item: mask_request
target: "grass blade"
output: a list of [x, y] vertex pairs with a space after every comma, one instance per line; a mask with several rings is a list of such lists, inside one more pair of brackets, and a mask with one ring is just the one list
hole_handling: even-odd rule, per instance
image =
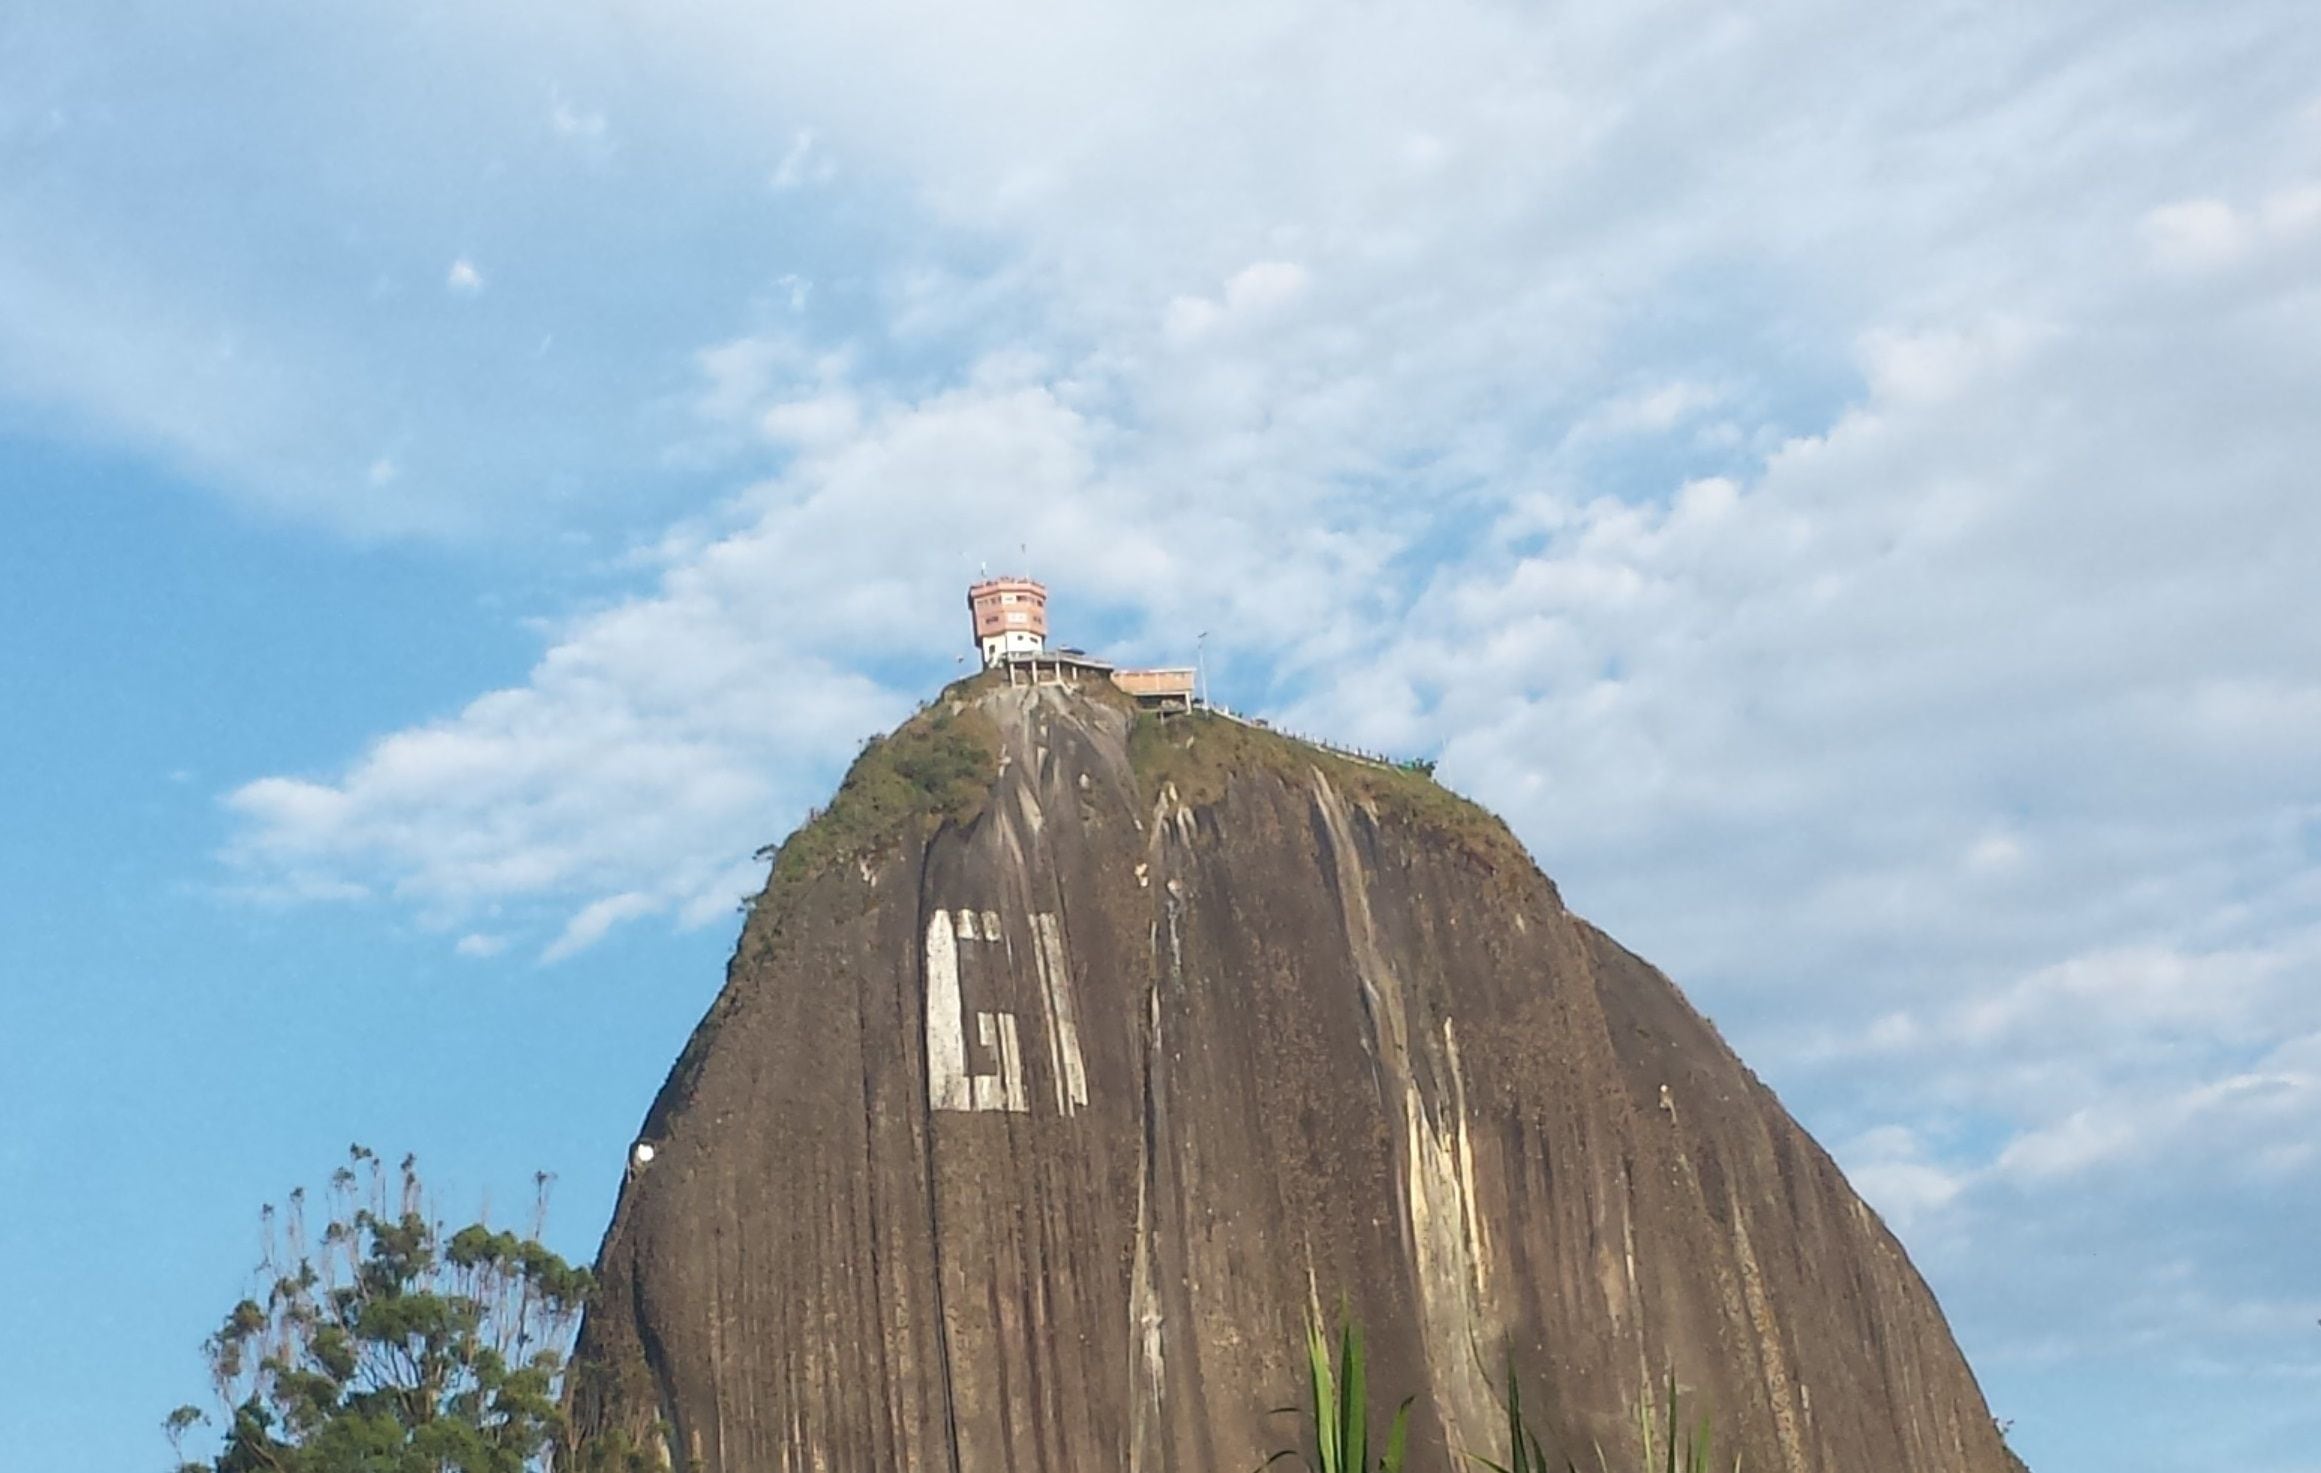
[[1508, 1402], [1510, 1455], [1515, 1459], [1516, 1473], [1545, 1473], [1533, 1466], [1527, 1441], [1528, 1430], [1522, 1414], [1519, 1384], [1511, 1360], [1508, 1375]]
[[1665, 1453], [1665, 1473], [1678, 1473], [1678, 1454], [1676, 1439], [1678, 1423], [1677, 1392], [1676, 1376], [1671, 1362], [1667, 1372], [1667, 1443]]
[[1410, 1411], [1414, 1400], [1406, 1398], [1398, 1409], [1390, 1429], [1385, 1453], [1380, 1463], [1380, 1473], [1401, 1473], [1404, 1461]]
[[1313, 1399], [1313, 1415], [1319, 1473], [1340, 1473], [1335, 1437], [1337, 1428], [1336, 1387], [1329, 1359], [1329, 1348], [1317, 1321], [1308, 1329], [1308, 1353]]

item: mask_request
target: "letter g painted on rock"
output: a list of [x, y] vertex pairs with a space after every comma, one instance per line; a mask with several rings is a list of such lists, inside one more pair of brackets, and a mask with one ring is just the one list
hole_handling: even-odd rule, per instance
[[[1029, 1102], [1019, 1018], [1011, 1011], [978, 1010], [972, 1018], [978, 1045], [997, 1062], [995, 1073], [971, 1073], [967, 1056], [967, 1017], [960, 984], [960, 946], [963, 941], [1004, 944], [1005, 936], [997, 912], [936, 909], [930, 917], [925, 937], [926, 993], [926, 1053], [930, 1108], [949, 1111], [1029, 1113]], [[1069, 974], [1056, 916], [1044, 913], [1034, 916], [1032, 929], [1058, 1114], [1072, 1116], [1089, 1100]]]

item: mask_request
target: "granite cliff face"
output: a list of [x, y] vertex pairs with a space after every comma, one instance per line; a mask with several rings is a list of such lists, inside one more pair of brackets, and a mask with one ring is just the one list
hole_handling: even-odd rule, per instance
[[726, 986], [649, 1113], [598, 1265], [605, 1291], [586, 1321], [572, 1384], [577, 1427], [644, 1437], [709, 1473], [926, 1469], [958, 1473], [1235, 1473], [1289, 1441], [1305, 1321], [1345, 1301], [1369, 1333], [1372, 1387], [1385, 1402], [1416, 1394], [1413, 1467], [1454, 1467], [1458, 1450], [1500, 1451], [1493, 1389], [1512, 1354], [1559, 1457], [1634, 1465], [1634, 1414], [1669, 1368], [1749, 1470], [2005, 1473], [2010, 1461], [1934, 1300], [1897, 1243], [1830, 1162], [1663, 975], [1573, 914], [1499, 823], [1416, 776], [1367, 768], [1212, 716], [1141, 722], [1111, 697], [975, 682], [957, 688], [862, 760], [830, 810], [791, 838], [745, 928]]

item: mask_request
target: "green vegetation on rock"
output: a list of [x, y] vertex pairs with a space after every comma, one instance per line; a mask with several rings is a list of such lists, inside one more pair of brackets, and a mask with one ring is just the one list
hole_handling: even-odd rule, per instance
[[1419, 834], [1452, 844], [1486, 870], [1522, 874], [1534, 869], [1530, 856], [1498, 817], [1435, 780], [1432, 763], [1381, 764], [1352, 758], [1289, 735], [1206, 711], [1168, 717], [1140, 714], [1130, 732], [1130, 760], [1148, 804], [1166, 788], [1173, 788], [1179, 801], [1194, 808], [1221, 802], [1235, 776], [1265, 772], [1300, 786], [1318, 769], [1342, 796], [1382, 816], [1406, 820]]
[[[1305, 1355], [1311, 1388], [1301, 1447], [1279, 1450], [1267, 1464], [1298, 1457], [1312, 1473], [1373, 1473], [1369, 1457], [1369, 1420], [1362, 1331], [1348, 1318], [1339, 1330], [1337, 1362], [1332, 1365], [1329, 1341], [1319, 1323], [1309, 1323]], [[1679, 1388], [1672, 1371], [1667, 1382], [1663, 1422], [1649, 1406], [1638, 1406], [1636, 1418], [1643, 1473], [1712, 1473], [1713, 1437], [1706, 1416], [1689, 1435], [1679, 1428]], [[1467, 1449], [1465, 1459], [1488, 1473], [1556, 1473], [1542, 1442], [1524, 1413], [1520, 1385], [1512, 1363], [1507, 1374], [1504, 1402], [1507, 1448], [1504, 1460]], [[1405, 1398], [1391, 1420], [1386, 1446], [1376, 1465], [1376, 1473], [1403, 1473], [1411, 1399]], [[1611, 1464], [1600, 1446], [1596, 1450], [1597, 1473], [1608, 1473]], [[1563, 1473], [1580, 1473], [1579, 1464], [1566, 1461]], [[1738, 1457], [1730, 1466], [1739, 1473]]]
[[991, 719], [957, 696], [965, 687], [960, 684], [889, 735], [868, 740], [827, 809], [814, 814], [772, 854], [774, 883], [804, 879], [834, 866], [880, 853], [917, 825], [964, 824], [979, 814], [998, 772], [999, 737]]
[[[1362, 1333], [1349, 1319], [1341, 1326], [1336, 1364], [1332, 1364], [1330, 1343], [1319, 1323], [1309, 1324], [1306, 1351], [1311, 1396], [1304, 1448], [1283, 1449], [1267, 1460], [1269, 1464], [1293, 1457], [1301, 1458], [1311, 1473], [1374, 1473], [1370, 1455], [1370, 1423]], [[1376, 1473], [1403, 1473], [1412, 1400], [1406, 1398], [1392, 1418], [1385, 1447], [1375, 1464]]]

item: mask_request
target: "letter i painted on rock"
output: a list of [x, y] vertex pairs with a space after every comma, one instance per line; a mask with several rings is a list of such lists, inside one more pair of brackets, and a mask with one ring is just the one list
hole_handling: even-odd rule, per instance
[[1057, 919], [1054, 914], [1040, 913], [1033, 916], [1036, 943], [1035, 953], [1049, 1029], [1050, 1057], [1059, 1114], [1075, 1115], [1089, 1100], [1084, 1061], [1080, 1044], [1073, 985]]

